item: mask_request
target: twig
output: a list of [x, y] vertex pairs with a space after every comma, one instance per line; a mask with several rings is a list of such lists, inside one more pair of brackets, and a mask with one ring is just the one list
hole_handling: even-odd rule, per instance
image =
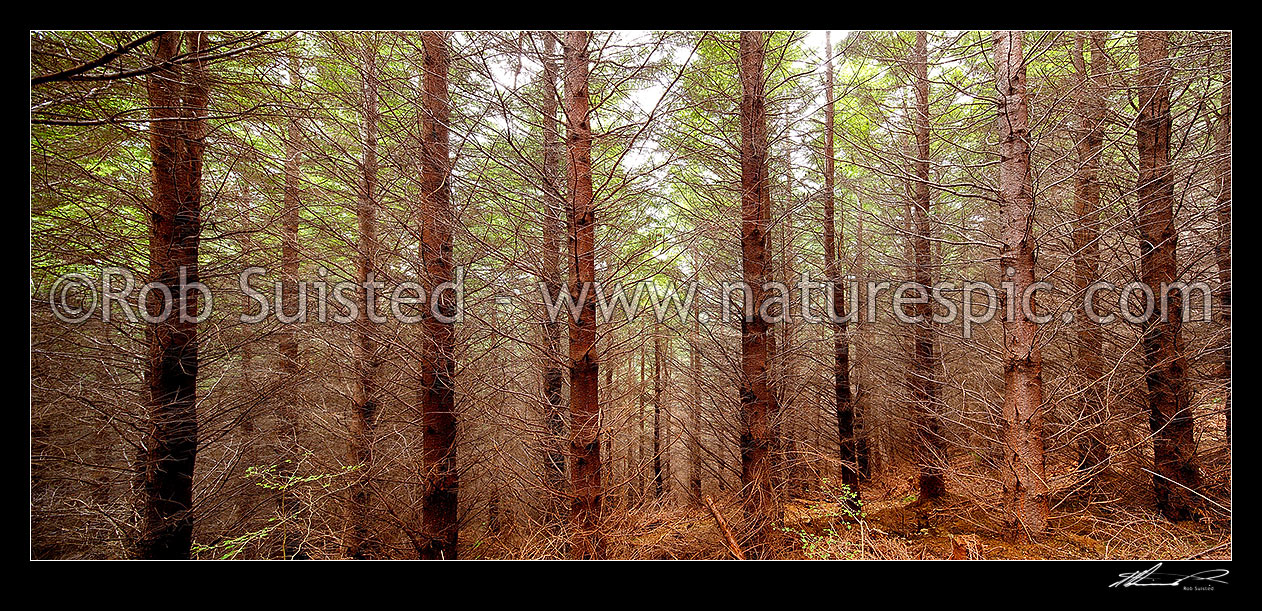
[[1196, 559], [1209, 554], [1230, 545], [1231, 541], [1227, 541], [1204, 551], [1186, 557], [1184, 560], [1189, 560]]
[[744, 555], [727, 525], [722, 515], [714, 505], [712, 500], [709, 495], [705, 495], [703, 499], [708, 509], [715, 520], [720, 530], [724, 536], [730, 552], [739, 560], [746, 560]]
[[1195, 490], [1172, 479], [1152, 471], [1146, 468], [1141, 468], [1142, 470], [1156, 476], [1171, 482], [1193, 493], [1229, 513], [1231, 513], [1232, 510], [1216, 502], [1207, 496]]

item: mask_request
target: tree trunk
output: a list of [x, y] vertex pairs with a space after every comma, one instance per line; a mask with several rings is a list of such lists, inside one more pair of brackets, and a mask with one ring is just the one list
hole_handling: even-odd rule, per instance
[[[195, 397], [198, 367], [197, 327], [193, 320], [199, 315], [199, 293], [186, 287], [198, 281], [198, 255], [200, 235], [201, 181], [208, 93], [200, 58], [179, 67], [164, 67], [149, 75], [151, 177], [153, 198], [150, 220], [149, 281], [165, 286], [170, 298], [149, 301], [149, 314], [156, 317], [169, 305], [166, 319], [147, 327], [148, 352], [146, 377], [148, 421], [142, 458], [138, 504], [140, 523], [132, 554], [142, 559], [188, 559], [192, 534], [192, 483], [198, 440], [198, 426]], [[179, 55], [182, 34], [168, 31], [155, 39], [153, 61], [158, 64]], [[190, 55], [199, 56], [207, 38], [203, 33], [186, 34]]]
[[773, 541], [781, 519], [781, 508], [772, 485], [773, 456], [775, 452], [774, 424], [778, 407], [768, 379], [768, 323], [758, 312], [765, 298], [764, 284], [770, 280], [767, 249], [771, 202], [768, 175], [768, 143], [765, 86], [763, 71], [766, 52], [763, 33], [745, 31], [740, 34], [739, 53], [742, 94], [740, 113], [742, 135], [741, 142], [741, 236], [743, 278], [748, 286], [753, 306], [743, 309], [741, 325], [742, 345], [742, 373], [740, 384], [742, 412], [740, 446], [746, 512], [753, 531], [757, 555], [764, 555]]
[[653, 331], [654, 355], [654, 368], [653, 372], [654, 384], [653, 450], [654, 488], [656, 497], [660, 499], [664, 496], [663, 455], [662, 436], [662, 398], [663, 394], [662, 377], [662, 340], [660, 330], [656, 328]]
[[[606, 545], [598, 527], [603, 493], [600, 480], [601, 456], [599, 443], [598, 364], [595, 351], [596, 329], [596, 300], [589, 299], [583, 304], [579, 317], [570, 322], [571, 430], [570, 444], [572, 493], [571, 518], [575, 533], [572, 555], [581, 559], [604, 557]], [[578, 304], [583, 286], [595, 286], [595, 214], [591, 168], [591, 151], [592, 141], [589, 112], [588, 74], [589, 70], [588, 47], [590, 33], [583, 31], [568, 31], [564, 45], [566, 112], [569, 161], [567, 167], [570, 188], [568, 218], [572, 286], [571, 297]]]
[[1159, 509], [1170, 520], [1191, 520], [1198, 512], [1199, 504], [1193, 491], [1200, 488], [1200, 477], [1189, 392], [1186, 381], [1187, 359], [1181, 349], [1182, 298], [1179, 291], [1172, 291], [1168, 300], [1159, 297], [1164, 285], [1177, 281], [1177, 235], [1173, 208], [1174, 192], [1173, 174], [1169, 156], [1171, 123], [1169, 82], [1172, 70], [1169, 64], [1166, 32], [1144, 31], [1138, 33], [1139, 77], [1137, 82], [1140, 106], [1136, 127], [1138, 154], [1138, 205], [1142, 279], [1158, 297], [1155, 308], [1145, 327], [1144, 346], [1148, 369], [1146, 375], [1155, 467], [1154, 484]]
[[1215, 251], [1219, 278], [1220, 313], [1225, 335], [1223, 361], [1220, 375], [1227, 383], [1224, 399], [1225, 431], [1227, 442], [1231, 443], [1231, 401], [1232, 397], [1231, 374], [1231, 305], [1232, 279], [1231, 226], [1232, 191], [1231, 176], [1231, 97], [1232, 83], [1229, 51], [1219, 122], [1215, 133], [1218, 162], [1218, 173], [1219, 193], [1216, 199], [1218, 220], [1219, 238]]
[[[1026, 313], [1022, 303], [1017, 303], [1013, 319], [1004, 319], [1004, 368], [1005, 390], [1003, 413], [1005, 523], [1019, 541], [1024, 543], [1045, 530], [1049, 509], [1043, 440], [1041, 357], [1037, 336], [1038, 326]], [[1020, 301], [1034, 282], [1034, 246], [1032, 232], [1034, 205], [1030, 163], [1030, 146], [1026, 92], [1026, 71], [1023, 56], [1023, 33], [1019, 31], [999, 31], [994, 34], [996, 77], [999, 102], [1001, 249], [1000, 259], [1001, 273], [1013, 283], [1015, 294]], [[1036, 306], [1031, 295], [1028, 309], [1031, 314], [1036, 314]]]
[[613, 485], [615, 460], [613, 450], [613, 430], [610, 425], [612, 421], [613, 391], [613, 373], [616, 366], [612, 363], [606, 362], [604, 390], [605, 398], [601, 403], [600, 428], [600, 434], [603, 439], [604, 447], [602, 466], [604, 470], [603, 485], [603, 490], [612, 490]]
[[702, 499], [701, 428], [701, 364], [698, 344], [701, 338], [699, 317], [694, 315], [692, 341], [690, 341], [690, 367], [692, 379], [692, 394], [689, 411], [690, 419], [690, 430], [688, 446], [690, 470], [690, 496], [695, 502], [700, 503]]
[[[878, 416], [875, 403], [869, 402], [870, 392], [867, 388], [867, 371], [869, 355], [867, 335], [862, 324], [856, 324], [854, 372], [853, 380], [855, 389], [853, 401], [860, 416], [860, 429], [856, 446], [856, 460], [859, 466], [861, 478], [870, 478], [873, 468], [881, 468], [882, 429], [877, 426]], [[856, 245], [855, 276], [860, 282], [858, 299], [858, 303], [866, 303], [866, 288], [863, 288], [868, 279], [866, 246], [864, 230], [864, 211], [861, 204], [857, 208], [855, 241]]]
[[[937, 410], [938, 387], [935, 377], [935, 356], [933, 332], [930, 321], [931, 307], [927, 302], [914, 304], [913, 315], [922, 318], [913, 328], [913, 394], [917, 409], [917, 460], [920, 500], [931, 501], [946, 495], [944, 467], [948, 458], [944, 441], [940, 433], [940, 419]], [[929, 212], [930, 207], [929, 170], [929, 97], [927, 32], [918, 31], [913, 56], [913, 68], [915, 72], [915, 124], [916, 158], [914, 164], [916, 178], [912, 190], [911, 220], [913, 231], [914, 281], [928, 291], [931, 284], [932, 256], [929, 237], [930, 233]]]
[[624, 452], [624, 485], [621, 492], [624, 506], [629, 506], [634, 503], [638, 495], [636, 490], [638, 467], [637, 469], [638, 434], [636, 427], [638, 423], [638, 416], [626, 403], [634, 389], [636, 389], [634, 372], [635, 364], [634, 353], [625, 360], [626, 364], [621, 386], [622, 391], [617, 395], [622, 398], [623, 409], [619, 412], [626, 414], [625, 421], [626, 438]]
[[792, 154], [787, 148], [784, 153], [785, 173], [785, 193], [783, 206], [783, 221], [781, 225], [780, 278], [790, 292], [783, 309], [785, 316], [781, 326], [781, 338], [778, 343], [779, 369], [777, 388], [782, 398], [780, 402], [782, 426], [786, 430], [781, 437], [782, 449], [785, 462], [783, 476], [793, 491], [804, 489], [803, 474], [804, 438], [800, 404], [796, 399], [801, 396], [792, 391], [798, 386], [796, 346], [796, 321], [800, 315], [800, 300], [793, 298], [793, 291], [796, 287], [794, 260], [795, 254], [794, 247], [795, 231], [794, 218], [795, 206]]
[[348, 464], [357, 466], [348, 490], [347, 511], [347, 530], [344, 543], [346, 556], [353, 558], [372, 558], [376, 552], [367, 542], [370, 532], [368, 517], [371, 488], [370, 473], [373, 461], [372, 446], [378, 403], [378, 389], [376, 381], [378, 359], [374, 324], [368, 315], [369, 307], [375, 307], [375, 303], [370, 303], [366, 283], [376, 281], [378, 250], [376, 221], [378, 168], [377, 149], [378, 98], [377, 55], [376, 40], [368, 38], [362, 59], [364, 72], [362, 84], [363, 101], [361, 135], [363, 146], [359, 192], [356, 209], [358, 228], [358, 251], [356, 255], [356, 280], [359, 285], [356, 292], [359, 310], [353, 329], [356, 376], [349, 422]]
[[647, 484], [645, 474], [645, 428], [647, 424], [645, 414], [646, 374], [646, 352], [645, 343], [641, 341], [639, 351], [639, 382], [637, 388], [637, 411], [635, 419], [636, 433], [635, 441], [636, 447], [636, 495], [638, 499], [643, 499], [646, 495]]
[[[291, 559], [305, 556], [301, 550], [301, 530], [295, 522], [299, 515], [299, 501], [291, 485], [300, 452], [298, 405], [299, 348], [296, 323], [282, 325], [279, 336], [280, 365], [282, 381], [277, 391], [280, 396], [279, 419], [281, 428], [279, 435], [278, 471], [282, 484], [277, 501], [281, 523], [280, 550], [282, 558]], [[301, 154], [298, 141], [300, 136], [299, 124], [290, 117], [285, 144], [284, 176], [281, 247], [282, 283], [282, 313], [288, 316], [297, 316], [299, 307], [298, 280], [300, 258], [298, 244], [298, 234], [300, 219], [300, 205], [299, 194]], [[288, 64], [291, 87], [298, 88], [300, 68], [298, 56], [290, 56]]]
[[[1104, 32], [1092, 32], [1091, 37], [1091, 61], [1089, 67], [1082, 55], [1087, 36], [1077, 33], [1072, 58], [1078, 77], [1078, 108], [1079, 128], [1075, 136], [1078, 159], [1075, 175], [1073, 236], [1076, 286], [1079, 295], [1083, 295], [1090, 285], [1099, 279], [1099, 222], [1100, 206], [1099, 161], [1104, 135], [1105, 103], [1098, 79], [1108, 70], [1104, 47]], [[1079, 445], [1079, 470], [1101, 469], [1107, 462], [1109, 456], [1103, 433], [1103, 409], [1100, 385], [1103, 374], [1102, 360], [1102, 328], [1083, 314], [1077, 317], [1077, 369], [1085, 385], [1081, 391], [1080, 407], [1089, 428]]]
[[449, 53], [446, 33], [429, 31], [422, 34], [424, 68], [421, 127], [422, 144], [421, 193], [424, 208], [420, 248], [430, 301], [437, 300], [438, 317], [428, 308], [424, 315], [426, 341], [421, 365], [423, 438], [422, 443], [422, 460], [427, 479], [423, 498], [422, 547], [419, 554], [422, 559], [456, 559], [458, 555], [458, 480], [456, 447], [457, 417], [454, 392], [454, 324], [458, 307], [453, 290], [436, 291], [453, 281], [453, 227], [455, 216], [451, 198], [448, 129], [451, 111], [448, 93]]
[[[561, 157], [557, 97], [558, 69], [555, 54], [555, 34], [543, 31], [543, 82], [541, 86], [543, 101], [543, 167], [544, 189], [542, 279], [549, 294], [557, 297], [563, 282], [563, 275], [559, 240], [565, 204], [559, 173]], [[548, 317], [544, 310], [544, 327], [548, 352], [544, 358], [543, 378], [546, 401], [545, 414], [547, 437], [545, 448], [545, 470], [549, 497], [557, 499], [564, 498], [566, 490], [564, 441], [565, 435], [563, 394], [562, 323]], [[564, 516], [564, 506], [549, 500], [549, 507], [559, 522]]]
[[834, 317], [834, 367], [835, 415], [839, 444], [839, 457], [842, 463], [841, 482], [857, 495], [859, 491], [855, 446], [854, 423], [854, 412], [850, 394], [848, 324], [844, 321], [846, 302], [843, 279], [839, 268], [837, 250], [838, 241], [843, 239], [836, 227], [835, 208], [834, 122], [836, 112], [834, 94], [834, 79], [831, 59], [832, 49], [830, 32], [826, 32], [826, 108], [824, 142], [824, 191], [823, 196], [824, 218], [824, 243], [825, 273], [833, 288], [832, 313]]

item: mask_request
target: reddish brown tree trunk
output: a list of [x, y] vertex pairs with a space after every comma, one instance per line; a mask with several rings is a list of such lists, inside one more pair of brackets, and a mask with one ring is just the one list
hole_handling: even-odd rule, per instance
[[637, 410], [634, 422], [636, 428], [635, 447], [636, 453], [636, 498], [643, 499], [646, 495], [647, 483], [645, 475], [645, 429], [646, 425], [645, 406], [646, 384], [646, 350], [645, 343], [641, 341], [639, 351], [639, 381], [636, 392], [637, 396]]
[[773, 426], [777, 416], [778, 406], [768, 378], [768, 322], [758, 313], [767, 295], [763, 287], [770, 278], [767, 251], [771, 207], [765, 86], [763, 72], [766, 51], [763, 32], [741, 32], [739, 44], [739, 71], [742, 90], [741, 117], [741, 236], [743, 276], [751, 297], [742, 313], [742, 374], [740, 384], [742, 412], [740, 443], [743, 490], [747, 515], [754, 532], [754, 544], [758, 555], [766, 554], [781, 521], [781, 507], [773, 489], [772, 458], [776, 450]]
[[828, 281], [833, 287], [833, 317], [842, 321], [834, 324], [834, 369], [835, 415], [839, 442], [842, 483], [857, 495], [859, 491], [858, 467], [856, 463], [854, 413], [850, 390], [848, 325], [844, 320], [846, 303], [844, 286], [837, 258], [837, 244], [842, 237], [835, 227], [835, 166], [834, 155], [835, 107], [831, 36], [826, 31], [826, 108], [824, 142], [824, 180], [825, 184], [823, 196], [824, 218], [824, 245], [825, 271]]
[[[604, 558], [606, 544], [598, 527], [603, 493], [600, 480], [601, 456], [599, 443], [598, 364], [595, 351], [596, 329], [596, 305], [594, 299], [586, 299], [577, 320], [572, 319], [570, 324], [571, 428], [570, 446], [572, 493], [571, 518], [575, 533], [572, 554], [577, 558]], [[588, 74], [589, 70], [588, 47], [590, 33], [583, 31], [568, 31], [564, 42], [565, 86], [568, 154], [568, 182], [570, 186], [568, 220], [573, 301], [578, 304], [583, 286], [595, 286], [595, 212], [591, 171], [591, 151], [592, 141], [589, 111]]]
[[[280, 401], [279, 416], [281, 430], [279, 436], [278, 474], [284, 486], [277, 498], [279, 514], [282, 522], [279, 540], [281, 557], [288, 559], [302, 557], [301, 544], [301, 528], [296, 524], [299, 514], [299, 501], [291, 484], [293, 475], [299, 459], [298, 402], [297, 388], [299, 367], [299, 347], [296, 323], [282, 324], [279, 341], [282, 382], [279, 388]], [[299, 307], [298, 292], [299, 257], [298, 236], [300, 217], [299, 189], [301, 154], [298, 147], [299, 127], [296, 120], [290, 118], [285, 142], [286, 152], [284, 171], [281, 247], [282, 281], [282, 311], [287, 316], [297, 316]], [[291, 87], [298, 88], [300, 66], [296, 56], [291, 56], [288, 63]]]
[[1178, 281], [1177, 236], [1173, 207], [1174, 185], [1170, 154], [1171, 120], [1169, 82], [1172, 70], [1167, 56], [1167, 32], [1144, 31], [1138, 33], [1139, 76], [1138, 83], [1140, 110], [1136, 125], [1138, 160], [1138, 205], [1142, 279], [1158, 297], [1154, 311], [1145, 327], [1144, 346], [1148, 369], [1146, 374], [1155, 467], [1154, 484], [1159, 509], [1170, 520], [1191, 520], [1198, 512], [1199, 501], [1193, 491], [1201, 487], [1189, 390], [1186, 382], [1187, 360], [1181, 345], [1182, 299], [1180, 291], [1171, 291], [1168, 300], [1159, 298], [1164, 284]]
[[802, 418], [798, 417], [791, 408], [796, 402], [791, 390], [797, 386], [796, 329], [795, 322], [800, 315], [799, 300], [792, 298], [792, 291], [795, 287], [794, 250], [795, 227], [794, 222], [795, 201], [792, 157], [790, 151], [785, 150], [783, 155], [785, 183], [783, 203], [781, 207], [779, 279], [791, 293], [782, 307], [784, 318], [780, 325], [780, 337], [777, 343], [778, 357], [776, 383], [781, 408], [782, 432], [780, 439], [783, 462], [780, 477], [793, 490], [803, 489], [803, 461], [799, 459], [802, 455], [803, 443]]
[[[940, 430], [937, 401], [938, 391], [934, 368], [935, 356], [933, 330], [930, 325], [931, 307], [927, 302], [914, 304], [913, 315], [922, 318], [913, 328], [913, 396], [916, 404], [918, 440], [916, 446], [920, 500], [931, 501], [944, 496], [946, 492], [944, 470], [947, 459], [947, 451]], [[918, 31], [913, 56], [915, 76], [915, 105], [914, 128], [916, 144], [915, 179], [912, 190], [911, 222], [913, 230], [914, 281], [928, 291], [931, 284], [932, 256], [930, 242], [929, 133], [929, 96], [927, 32]]]
[[[194, 59], [181, 68], [164, 66], [149, 75], [151, 180], [153, 197], [150, 219], [150, 281], [165, 286], [171, 299], [150, 299], [149, 314], [156, 317], [169, 305], [168, 317], [146, 328], [148, 344], [146, 380], [149, 392], [146, 403], [148, 418], [141, 468], [138, 505], [140, 523], [132, 554], [145, 559], [187, 559], [190, 555], [193, 522], [192, 509], [192, 484], [198, 440], [196, 389], [198, 366], [197, 326], [193, 321], [199, 315], [199, 292], [185, 287], [199, 281], [198, 256], [200, 233], [201, 184], [208, 92], [201, 59]], [[164, 33], [155, 40], [153, 62], [162, 64], [179, 54], [182, 36], [188, 42], [188, 55], [199, 58], [206, 41], [205, 33]]]
[[698, 343], [701, 337], [699, 317], [694, 316], [692, 341], [689, 342], [690, 348], [690, 367], [692, 379], [692, 390], [691, 403], [689, 411], [691, 428], [688, 438], [688, 446], [690, 470], [690, 494], [693, 500], [698, 503], [702, 501], [701, 443], [701, 364]]
[[[876, 404], [868, 402], [867, 378], [869, 351], [863, 324], [856, 324], [854, 373], [856, 390], [854, 400], [856, 410], [861, 416], [861, 426], [856, 449], [861, 478], [870, 478], [873, 469], [881, 469], [883, 456], [883, 438], [882, 430], [878, 425], [878, 415]], [[856, 246], [855, 275], [860, 281], [860, 288], [867, 280], [867, 250], [864, 231], [864, 210], [860, 207], [856, 216]], [[866, 294], [865, 290], [860, 290], [859, 303], [865, 303]]]
[[660, 329], [654, 328], [653, 333], [654, 354], [653, 387], [654, 403], [653, 426], [653, 462], [655, 495], [658, 499], [663, 497], [665, 493], [665, 482], [663, 464], [663, 416], [662, 409], [663, 391], [662, 368], [662, 341]]
[[378, 361], [375, 328], [367, 313], [370, 305], [365, 283], [376, 280], [376, 265], [379, 247], [376, 232], [378, 161], [377, 157], [378, 87], [376, 42], [373, 34], [365, 34], [367, 46], [364, 50], [362, 90], [363, 100], [361, 135], [363, 148], [360, 182], [356, 208], [358, 235], [356, 259], [356, 280], [359, 284], [356, 294], [359, 310], [353, 329], [355, 368], [356, 375], [349, 422], [348, 463], [357, 467], [348, 491], [347, 526], [344, 543], [346, 556], [353, 558], [372, 558], [376, 553], [375, 546], [370, 543], [369, 508], [371, 496], [371, 471], [373, 464], [373, 441], [378, 405], [378, 386], [376, 380]]
[[[565, 205], [559, 174], [561, 155], [557, 97], [558, 73], [557, 62], [554, 56], [556, 39], [553, 33], [543, 32], [543, 81], [542, 85], [544, 201], [542, 274], [546, 289], [550, 295], [557, 296], [561, 290], [563, 273], [559, 240]], [[544, 358], [543, 382], [546, 400], [545, 415], [547, 436], [544, 455], [546, 478], [550, 496], [558, 499], [565, 497], [566, 481], [565, 477], [563, 380], [562, 323], [545, 317], [544, 326], [548, 353]], [[563, 518], [564, 510], [558, 502], [553, 509], [558, 520]]]
[[603, 490], [612, 490], [613, 483], [615, 462], [612, 444], [613, 438], [613, 430], [610, 424], [612, 420], [611, 413], [613, 402], [613, 373], [616, 366], [613, 362], [606, 362], [605, 370], [605, 380], [603, 390], [605, 397], [601, 402], [601, 411], [600, 420], [601, 430], [600, 434], [604, 444], [604, 448], [602, 466], [604, 470]]
[[[1007, 513], [1005, 521], [1018, 541], [1027, 541], [1045, 530], [1049, 509], [1043, 441], [1041, 358], [1037, 335], [1038, 326], [1026, 313], [1022, 303], [1016, 303], [1012, 320], [1004, 319], [1004, 364], [1005, 394], [1003, 410], [1004, 480], [1004, 497]], [[1034, 281], [1034, 245], [1032, 233], [1034, 204], [1030, 164], [1030, 146], [1026, 92], [1026, 71], [1023, 56], [1023, 33], [1019, 31], [998, 31], [994, 33], [995, 49], [996, 85], [999, 95], [999, 109], [1001, 241], [1000, 265], [1003, 277], [1012, 281], [1017, 300], [1021, 300]], [[1038, 314], [1032, 295], [1028, 307], [1031, 314]]]
[[[1091, 37], [1091, 61], [1088, 68], [1083, 52], [1087, 36], [1077, 33], [1072, 59], [1078, 76], [1078, 103], [1079, 127], [1075, 137], [1077, 142], [1078, 166], [1075, 173], [1073, 242], [1075, 251], [1075, 277], [1078, 294], [1083, 295], [1091, 284], [1099, 280], [1099, 222], [1100, 206], [1099, 161], [1103, 140], [1103, 124], [1106, 108], [1098, 76], [1108, 70], [1104, 47], [1104, 32], [1092, 32]], [[1101, 428], [1104, 419], [1100, 385], [1103, 374], [1102, 359], [1102, 329], [1081, 312], [1077, 319], [1078, 352], [1075, 364], [1085, 383], [1080, 395], [1080, 405], [1089, 428], [1079, 445], [1079, 469], [1086, 470], [1098, 468], [1107, 463], [1109, 455]]]
[[[636, 428], [639, 421], [636, 413], [629, 412], [625, 422], [627, 437], [625, 450], [624, 463], [625, 474], [624, 478], [625, 486], [622, 493], [624, 497], [624, 504], [629, 505], [636, 501], [638, 491], [635, 489], [638, 473], [638, 466], [636, 462], [638, 458], [638, 433]], [[634, 373], [635, 363], [633, 354], [626, 361], [625, 377], [622, 385], [623, 391], [620, 396], [626, 400], [633, 390], [638, 394]]]
[[1222, 365], [1220, 376], [1228, 382], [1224, 399], [1225, 433], [1229, 444], [1231, 440], [1231, 352], [1231, 280], [1232, 276], [1231, 261], [1231, 209], [1232, 205], [1231, 164], [1231, 91], [1230, 42], [1228, 42], [1228, 62], [1222, 96], [1222, 107], [1216, 133], [1216, 153], [1219, 159], [1218, 171], [1219, 193], [1216, 199], [1218, 216], [1219, 238], [1215, 252], [1219, 278], [1220, 294], [1220, 315], [1226, 336]]
[[431, 301], [437, 300], [438, 317], [428, 307], [424, 320], [426, 343], [421, 365], [423, 438], [422, 458], [427, 480], [423, 498], [422, 545], [419, 556], [423, 559], [456, 559], [458, 538], [458, 480], [456, 446], [457, 420], [454, 391], [454, 323], [458, 307], [453, 290], [437, 290], [453, 281], [453, 225], [455, 216], [451, 198], [448, 129], [451, 111], [448, 93], [449, 53], [446, 33], [429, 31], [422, 34], [423, 58], [421, 193], [424, 209], [420, 249], [427, 282], [426, 292]]

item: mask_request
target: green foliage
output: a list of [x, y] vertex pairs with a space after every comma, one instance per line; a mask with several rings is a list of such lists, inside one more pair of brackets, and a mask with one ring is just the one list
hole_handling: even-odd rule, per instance
[[781, 530], [796, 538], [805, 556], [809, 559], [853, 559], [857, 557], [859, 545], [846, 539], [838, 529], [843, 527], [847, 531], [853, 530], [855, 526], [863, 523], [866, 515], [857, 491], [844, 484], [836, 484], [828, 478], [823, 478], [820, 487], [821, 497], [820, 501], [807, 503], [806, 508], [815, 519], [823, 520], [827, 525], [820, 533], [813, 533], [801, 528], [786, 527]]
[[817, 535], [801, 529], [786, 527], [783, 531], [797, 537], [804, 555], [809, 559], [825, 560], [830, 559], [854, 559], [856, 556], [855, 552], [847, 549], [851, 546], [850, 542], [842, 540], [835, 529], [831, 527], [825, 529], [823, 534]]
[[[254, 465], [247, 467], [245, 477], [253, 479], [257, 478], [256, 485], [269, 490], [287, 490], [303, 484], [312, 483], [318, 483], [326, 489], [330, 484], [332, 479], [359, 469], [364, 465], [346, 465], [339, 472], [305, 475], [287, 474], [280, 471], [280, 464], [273, 465]], [[284, 463], [291, 463], [291, 459], [286, 459]]]
[[[191, 548], [192, 554], [196, 557], [213, 553], [218, 554], [217, 559], [224, 560], [233, 559], [248, 547], [251, 543], [263, 541], [279, 525], [274, 523], [261, 529], [254, 531], [210, 545], [205, 545], [194, 542]], [[276, 522], [279, 518], [271, 518], [270, 521]]]
[[[280, 464], [262, 465], [251, 465], [246, 468], [245, 478], [256, 480], [255, 485], [268, 490], [281, 491], [289, 490], [305, 484], [319, 483], [322, 488], [327, 488], [333, 479], [363, 468], [362, 464], [344, 466], [340, 471], [307, 475], [286, 474], [281, 472], [281, 464], [291, 464], [293, 460], [287, 459]], [[282, 525], [283, 518], [279, 516], [268, 517], [269, 526], [210, 544], [193, 543], [191, 549], [193, 556], [213, 555], [220, 560], [233, 559], [254, 543], [259, 543], [265, 540]]]

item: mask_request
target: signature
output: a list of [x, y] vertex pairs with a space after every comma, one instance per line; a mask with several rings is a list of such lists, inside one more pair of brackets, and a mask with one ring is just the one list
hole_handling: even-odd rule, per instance
[[1227, 569], [1212, 569], [1188, 575], [1180, 575], [1168, 573], [1160, 573], [1156, 572], [1163, 564], [1158, 562], [1156, 565], [1146, 570], [1119, 574], [1120, 580], [1110, 585], [1110, 587], [1153, 586], [1178, 586], [1187, 580], [1224, 584], [1228, 583], [1219, 579], [1230, 573]]

